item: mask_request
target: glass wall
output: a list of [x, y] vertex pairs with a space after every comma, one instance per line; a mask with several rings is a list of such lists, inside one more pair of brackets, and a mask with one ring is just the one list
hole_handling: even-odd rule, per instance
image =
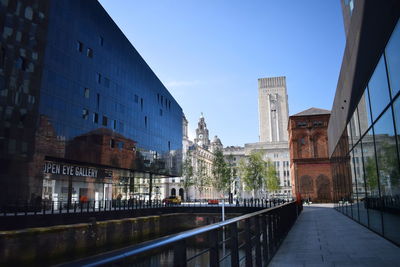
[[381, 56], [357, 106], [351, 115], [347, 127], [332, 156], [333, 169], [335, 188], [336, 208], [340, 211], [357, 221], [396, 243], [400, 245], [400, 160], [399, 156], [400, 132], [400, 53], [400, 26], [397, 25], [390, 39], [384, 52]]

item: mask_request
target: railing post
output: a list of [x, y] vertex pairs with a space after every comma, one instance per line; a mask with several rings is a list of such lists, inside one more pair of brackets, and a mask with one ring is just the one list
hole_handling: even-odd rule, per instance
[[263, 214], [260, 219], [261, 219], [261, 229], [263, 238], [262, 241], [263, 259], [263, 265], [266, 266], [266, 265], [269, 261], [268, 241], [268, 232], [266, 220], [267, 220], [267, 215]]
[[219, 267], [219, 252], [218, 235], [218, 231], [216, 230], [212, 231], [208, 231], [210, 246], [209, 254], [210, 252], [209, 261], [209, 266], [212, 267]]
[[248, 218], [246, 219], [245, 220], [245, 259], [246, 267], [251, 267], [253, 266], [252, 261], [252, 245], [251, 238], [250, 223], [250, 219]]
[[236, 222], [229, 224], [230, 228], [230, 240], [231, 258], [231, 266], [234, 267], [238, 267], [239, 265], [239, 258], [238, 239], [238, 235], [237, 222]]
[[185, 267], [187, 266], [186, 257], [186, 247], [185, 240], [183, 240], [176, 242], [174, 245], [174, 262], [173, 266], [178, 267]]
[[256, 248], [255, 249], [256, 255], [255, 253], [256, 259], [256, 266], [262, 266], [261, 251], [261, 244], [260, 240], [261, 236], [260, 224], [260, 220], [262, 216], [263, 215], [258, 215], [254, 217], [255, 223], [255, 234], [256, 232], [255, 244]]

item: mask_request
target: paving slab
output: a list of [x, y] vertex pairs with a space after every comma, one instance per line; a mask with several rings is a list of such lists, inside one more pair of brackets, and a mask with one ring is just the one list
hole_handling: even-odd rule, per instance
[[369, 266], [367, 267], [382, 266], [386, 267], [393, 266], [400, 266], [400, 248], [392, 243], [337, 211], [333, 208], [333, 204], [313, 204], [309, 206], [305, 206], [302, 213], [268, 266], [272, 267], [295, 266], [309, 267], [314, 266]]

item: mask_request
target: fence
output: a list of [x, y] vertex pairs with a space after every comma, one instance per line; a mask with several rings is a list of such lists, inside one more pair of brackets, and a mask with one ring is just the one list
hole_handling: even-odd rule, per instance
[[[166, 254], [171, 256], [170, 262], [166, 262], [166, 257], [163, 258], [163, 262], [169, 265], [185, 267], [199, 265], [198, 258], [207, 259], [207, 263], [201, 262], [210, 266], [266, 266], [269, 262], [279, 247], [281, 243], [301, 212], [302, 206], [295, 202], [290, 202], [271, 208], [262, 210], [217, 223], [157, 239], [134, 246], [111, 252], [101, 254], [101, 255], [65, 264], [62, 266], [91, 266], [114, 265], [122, 266], [127, 265], [131, 266], [140, 265], [141, 259], [156, 256], [170, 251]], [[201, 250], [194, 253], [188, 253], [188, 247], [193, 244], [193, 240], [204, 240], [200, 245], [196, 243]]]
[[[174, 205], [178, 207], [178, 204], [167, 204], [160, 200], [145, 201], [129, 200], [111, 200], [76, 202], [58, 201], [46, 201], [45, 200], [32, 203], [27, 201], [25, 202], [17, 202], [12, 205], [8, 205], [1, 208], [0, 216], [23, 216], [43, 214], [44, 215], [52, 214], [77, 213], [108, 212], [126, 210], [131, 210], [149, 208], [156, 208], [169, 207]], [[226, 206], [245, 207], [255, 207], [264, 208], [271, 207], [290, 201], [283, 199], [243, 199], [241, 200], [236, 200], [232, 203], [225, 202]], [[212, 204], [205, 200], [196, 200], [179, 204], [179, 206], [190, 207], [201, 207], [206, 206], [221, 205], [223, 200], [219, 199], [217, 204]]]

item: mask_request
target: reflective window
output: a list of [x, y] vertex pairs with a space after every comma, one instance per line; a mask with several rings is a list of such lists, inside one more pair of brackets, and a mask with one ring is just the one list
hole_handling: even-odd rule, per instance
[[398, 23], [389, 41], [385, 51], [388, 71], [391, 90], [393, 98], [400, 90], [400, 27]]
[[360, 129], [360, 134], [363, 135], [368, 129], [372, 124], [371, 117], [371, 115], [369, 103], [368, 91], [369, 90], [365, 89], [357, 108], [358, 113], [358, 117]]
[[[397, 141], [399, 146], [398, 148], [399, 154], [400, 152], [400, 96], [399, 98], [398, 96], [393, 105], [394, 107], [394, 111], [395, 123], [397, 131]], [[399, 156], [400, 158], [400, 153]]]
[[378, 232], [382, 234], [381, 216], [380, 209], [378, 205], [379, 203], [380, 192], [375, 155], [375, 151], [374, 144], [372, 127], [362, 139], [362, 149], [364, 161], [364, 169], [366, 185], [367, 195], [365, 202], [366, 206], [369, 210], [369, 227]]
[[370, 97], [372, 114], [373, 120], [375, 120], [383, 110], [389, 103], [390, 99], [389, 95], [389, 91], [386, 73], [384, 58], [381, 57], [370, 80], [368, 85]]
[[[375, 137], [376, 153], [378, 165], [378, 170], [380, 186], [381, 198], [377, 206], [384, 211], [387, 210], [395, 210], [400, 208], [400, 203], [396, 200], [400, 193], [400, 187], [399, 183], [400, 179], [400, 170], [394, 131], [392, 111], [390, 107], [375, 124], [374, 127]], [[398, 228], [393, 226], [399, 224], [393, 219], [393, 215], [383, 212], [384, 222], [385, 236], [391, 237], [393, 238], [398, 235]]]

